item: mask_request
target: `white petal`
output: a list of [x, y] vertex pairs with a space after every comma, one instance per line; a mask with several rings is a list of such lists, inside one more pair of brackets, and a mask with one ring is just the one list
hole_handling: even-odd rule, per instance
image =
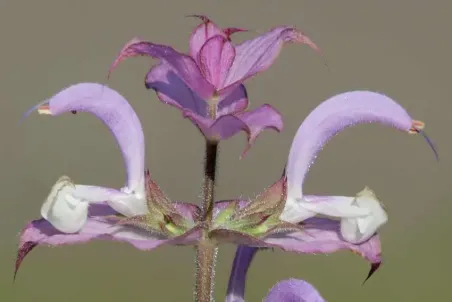
[[353, 218], [344, 218], [341, 222], [341, 234], [344, 239], [355, 244], [361, 243], [369, 239], [381, 226], [387, 222], [388, 217], [380, 202], [372, 191], [366, 187], [363, 191], [359, 192], [356, 197], [354, 202], [358, 207], [368, 209], [371, 213], [365, 217]]
[[147, 206], [145, 196], [139, 192], [134, 192], [126, 187], [121, 189], [122, 194], [110, 198], [107, 202], [113, 209], [123, 215], [128, 217], [147, 214], [149, 212]]
[[75, 186], [67, 176], [60, 177], [52, 188], [50, 193], [41, 208], [41, 215], [58, 230], [65, 233], [74, 233], [79, 231], [85, 223], [87, 219], [88, 207], [88, 203], [79, 199], [73, 197], [72, 194], [75, 190]]

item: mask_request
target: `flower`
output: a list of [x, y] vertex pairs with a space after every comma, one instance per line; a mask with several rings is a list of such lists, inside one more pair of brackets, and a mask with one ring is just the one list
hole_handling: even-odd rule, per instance
[[[318, 291], [310, 284], [304, 280], [296, 279], [289, 279], [280, 281], [272, 287], [263, 302], [289, 302], [293, 301], [316, 302], [323, 302], [325, 301]], [[256, 254], [258, 248], [243, 247], [239, 247], [235, 257], [228, 286], [226, 298], [225, 302], [245, 302], [245, 287], [247, 271], [252, 260]]]
[[[366, 281], [381, 265], [381, 246], [377, 231], [387, 220], [387, 215], [374, 193], [367, 187], [355, 197], [302, 195], [302, 184], [309, 169], [315, 160], [318, 153], [330, 139], [345, 128], [362, 123], [380, 123], [411, 134], [420, 133], [427, 137], [423, 131], [424, 124], [411, 118], [405, 110], [393, 100], [382, 94], [366, 91], [354, 91], [336, 95], [323, 102], [312, 111], [298, 129], [291, 147], [284, 175], [278, 183], [266, 191], [265, 197], [245, 204], [243, 207], [254, 209], [246, 214], [248, 218], [257, 215], [261, 218], [260, 230], [269, 220], [271, 224], [285, 226], [276, 232], [250, 232], [246, 227], [237, 232], [235, 236], [241, 236], [243, 245], [237, 249], [229, 281], [228, 292], [229, 301], [242, 301], [243, 297], [247, 270], [258, 248], [271, 248], [278, 247], [286, 251], [301, 253], [329, 253], [344, 249], [350, 250], [364, 257], [372, 263]], [[437, 153], [429, 138], [427, 140], [437, 157]], [[330, 217], [318, 218], [319, 213]], [[272, 209], [272, 214], [268, 216], [268, 209]], [[303, 227], [297, 230], [296, 225]], [[332, 218], [340, 218], [339, 222]]]
[[304, 43], [319, 52], [319, 49], [306, 35], [291, 26], [277, 27], [253, 39], [234, 45], [231, 41], [230, 37], [232, 33], [245, 30], [236, 28], [221, 29], [205, 16], [197, 16], [203, 21], [193, 32], [190, 39], [189, 55], [181, 53], [169, 46], [157, 44], [136, 38], [127, 43], [122, 49], [110, 69], [109, 74], [123, 60], [129, 57], [142, 56], [150, 56], [160, 60], [159, 64], [152, 67], [146, 76], [146, 87], [154, 90], [161, 101], [177, 108], [198, 127], [202, 134], [207, 138], [214, 141], [227, 139], [240, 131], [245, 131], [248, 137], [248, 145], [242, 155], [242, 157], [253, 143], [260, 132], [267, 128], [281, 131], [283, 127], [282, 118], [278, 111], [267, 103], [251, 111], [246, 111], [248, 104], [248, 98], [246, 90], [242, 83], [247, 79], [269, 68], [279, 54], [284, 44], [289, 42]]
[[21, 233], [18, 256], [16, 262], [16, 272], [25, 256], [36, 246], [42, 244], [55, 246], [59, 245], [83, 243], [94, 239], [123, 241], [129, 243], [142, 250], [149, 250], [165, 244], [189, 244], [197, 241], [199, 228], [195, 225], [199, 209], [194, 205], [182, 203], [171, 203], [151, 178], [149, 172], [145, 173], [144, 162], [144, 139], [140, 121], [130, 104], [117, 92], [105, 86], [94, 83], [80, 83], [64, 89], [46, 101], [32, 108], [42, 114], [58, 115], [69, 112], [88, 112], [102, 120], [112, 133], [122, 153], [127, 173], [126, 185], [121, 189], [116, 189], [76, 184], [67, 176], [61, 176], [52, 188], [41, 209], [42, 218], [29, 223]]

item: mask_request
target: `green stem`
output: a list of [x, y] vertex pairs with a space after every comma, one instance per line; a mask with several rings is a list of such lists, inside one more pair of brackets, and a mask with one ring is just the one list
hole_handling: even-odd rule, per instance
[[[209, 237], [209, 229], [211, 228], [213, 217], [215, 185], [215, 181], [217, 162], [218, 142], [206, 140], [206, 145], [204, 169], [204, 176], [203, 195], [201, 219], [202, 224], [201, 237], [200, 241], [197, 246], [196, 257], [196, 270], [194, 298], [196, 302], [213, 302], [213, 294], [217, 246]], [[209, 107], [209, 115], [214, 119], [216, 115], [216, 104], [212, 103]]]

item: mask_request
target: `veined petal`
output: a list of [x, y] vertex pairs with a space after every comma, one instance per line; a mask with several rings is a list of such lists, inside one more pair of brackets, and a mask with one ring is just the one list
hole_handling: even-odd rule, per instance
[[286, 168], [286, 173], [288, 181], [288, 194], [289, 198], [302, 199], [302, 186], [306, 175], [310, 167], [313, 163], [318, 153], [331, 138], [347, 127], [365, 123], [378, 123], [389, 126], [405, 132], [410, 132], [413, 127], [416, 128], [416, 124], [403, 107], [387, 96], [378, 93], [367, 91], [354, 91], [336, 95], [323, 102], [312, 111], [300, 126], [296, 134], [291, 147]]
[[137, 197], [144, 197], [144, 138], [141, 124], [135, 112], [126, 99], [114, 90], [106, 86], [95, 83], [78, 83], [62, 90], [43, 103], [39, 104], [38, 108], [38, 112], [55, 116], [69, 112], [88, 112], [94, 115], [98, 118], [107, 126], [114, 137], [121, 151], [124, 161], [127, 174], [127, 180], [126, 187], [137, 194]]
[[188, 87], [172, 69], [168, 64], [162, 62], [150, 69], [146, 77], [145, 84], [148, 89], [152, 89], [156, 92], [159, 99], [162, 102], [175, 107], [181, 110], [188, 110], [203, 117], [207, 117], [207, 103]]
[[62, 233], [57, 230], [47, 221], [43, 219], [35, 220], [31, 222], [25, 227], [20, 236], [20, 241], [17, 260], [16, 261], [16, 273], [19, 268], [24, 258], [32, 249], [38, 245], [56, 246], [85, 243], [92, 240], [109, 240], [127, 242], [141, 250], [150, 250], [166, 244], [189, 245], [195, 243], [199, 237], [199, 233], [198, 228], [194, 228], [180, 236], [171, 238], [162, 238], [152, 233], [133, 227], [121, 225], [116, 225], [114, 221], [109, 221], [108, 216], [117, 214], [114, 210], [107, 205], [103, 204], [96, 204], [90, 206], [89, 216], [85, 225], [78, 233], [72, 234], [68, 234]]
[[194, 114], [188, 111], [184, 113], [200, 130], [207, 139], [214, 140], [224, 140], [229, 138], [241, 131], [246, 131], [248, 139], [248, 144], [241, 156], [243, 157], [252, 145], [260, 133], [267, 128], [273, 129], [279, 132], [283, 129], [283, 124], [281, 115], [271, 106], [266, 104], [254, 110], [235, 114], [229, 114], [221, 116], [215, 120], [201, 117]]
[[137, 38], [134, 38], [123, 47], [118, 56], [110, 68], [109, 73], [110, 74], [120, 62], [129, 57], [144, 56], [148, 56], [163, 61], [171, 67], [175, 74], [187, 84], [187, 86], [203, 99], [210, 99], [213, 95], [215, 91], [215, 87], [204, 78], [194, 59], [187, 55], [181, 53], [169, 46], [157, 44], [148, 41], [144, 41]]
[[280, 281], [272, 287], [268, 294], [264, 300], [264, 302], [293, 302], [297, 301], [304, 302], [327, 302], [320, 294], [314, 286], [304, 280], [292, 278]]
[[244, 302], [246, 282], [247, 273], [253, 259], [259, 248], [244, 246], [239, 246], [236, 251], [230, 276], [227, 291], [226, 298], [225, 302]]
[[316, 254], [318, 253], [327, 254], [343, 250], [349, 250], [362, 256], [373, 264], [381, 263], [381, 249], [379, 237], [376, 233], [368, 240], [359, 244], [355, 244], [345, 241], [342, 237], [340, 227], [340, 222], [326, 218], [311, 218], [306, 220], [302, 224], [305, 230], [302, 232], [295, 232], [281, 236], [271, 236], [263, 240], [267, 243], [276, 246], [286, 251], [308, 254]]
[[221, 35], [216, 35], [206, 41], [199, 51], [198, 57], [199, 66], [205, 78], [217, 89], [221, 89], [228, 72], [232, 65], [235, 57], [235, 50], [233, 45], [228, 39]]
[[[133, 195], [124, 193], [110, 188], [74, 184], [68, 176], [62, 176], [56, 182], [41, 208], [41, 216], [51, 224], [57, 230], [64, 233], [76, 233], [82, 229], [87, 220], [89, 204], [106, 202], [116, 209], [120, 209], [120, 213], [127, 216], [137, 215], [147, 211], [145, 200], [137, 200]], [[136, 213], [137, 210], [142, 212]]]
[[290, 42], [306, 44], [318, 52], [319, 48], [305, 35], [303, 33], [292, 27], [277, 27], [255, 38], [236, 45], [236, 54], [234, 62], [224, 83], [225, 90], [230, 88], [226, 86], [234, 86], [253, 76], [259, 72], [263, 71], [270, 67], [278, 56], [284, 44]]
[[200, 15], [196, 15], [192, 16], [201, 19], [202, 23], [197, 26], [193, 32], [190, 38], [189, 44], [190, 52], [191, 57], [197, 61], [198, 64], [198, 60], [199, 56], [198, 55], [200, 50], [207, 40], [217, 35], [220, 35], [226, 37], [226, 35], [220, 27], [219, 27], [206, 16]]

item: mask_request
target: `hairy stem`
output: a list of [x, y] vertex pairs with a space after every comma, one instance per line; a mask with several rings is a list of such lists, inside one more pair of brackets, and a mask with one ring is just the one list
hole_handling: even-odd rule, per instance
[[[196, 281], [194, 296], [196, 302], [209, 302], [213, 301], [213, 294], [215, 270], [217, 248], [216, 243], [209, 238], [209, 230], [212, 224], [214, 204], [215, 180], [217, 162], [218, 142], [207, 140], [206, 144], [204, 168], [204, 176], [203, 195], [201, 219], [202, 224], [201, 239], [197, 246], [196, 259]], [[209, 107], [209, 114], [211, 118], [215, 118], [216, 114], [216, 104], [212, 103]]]

